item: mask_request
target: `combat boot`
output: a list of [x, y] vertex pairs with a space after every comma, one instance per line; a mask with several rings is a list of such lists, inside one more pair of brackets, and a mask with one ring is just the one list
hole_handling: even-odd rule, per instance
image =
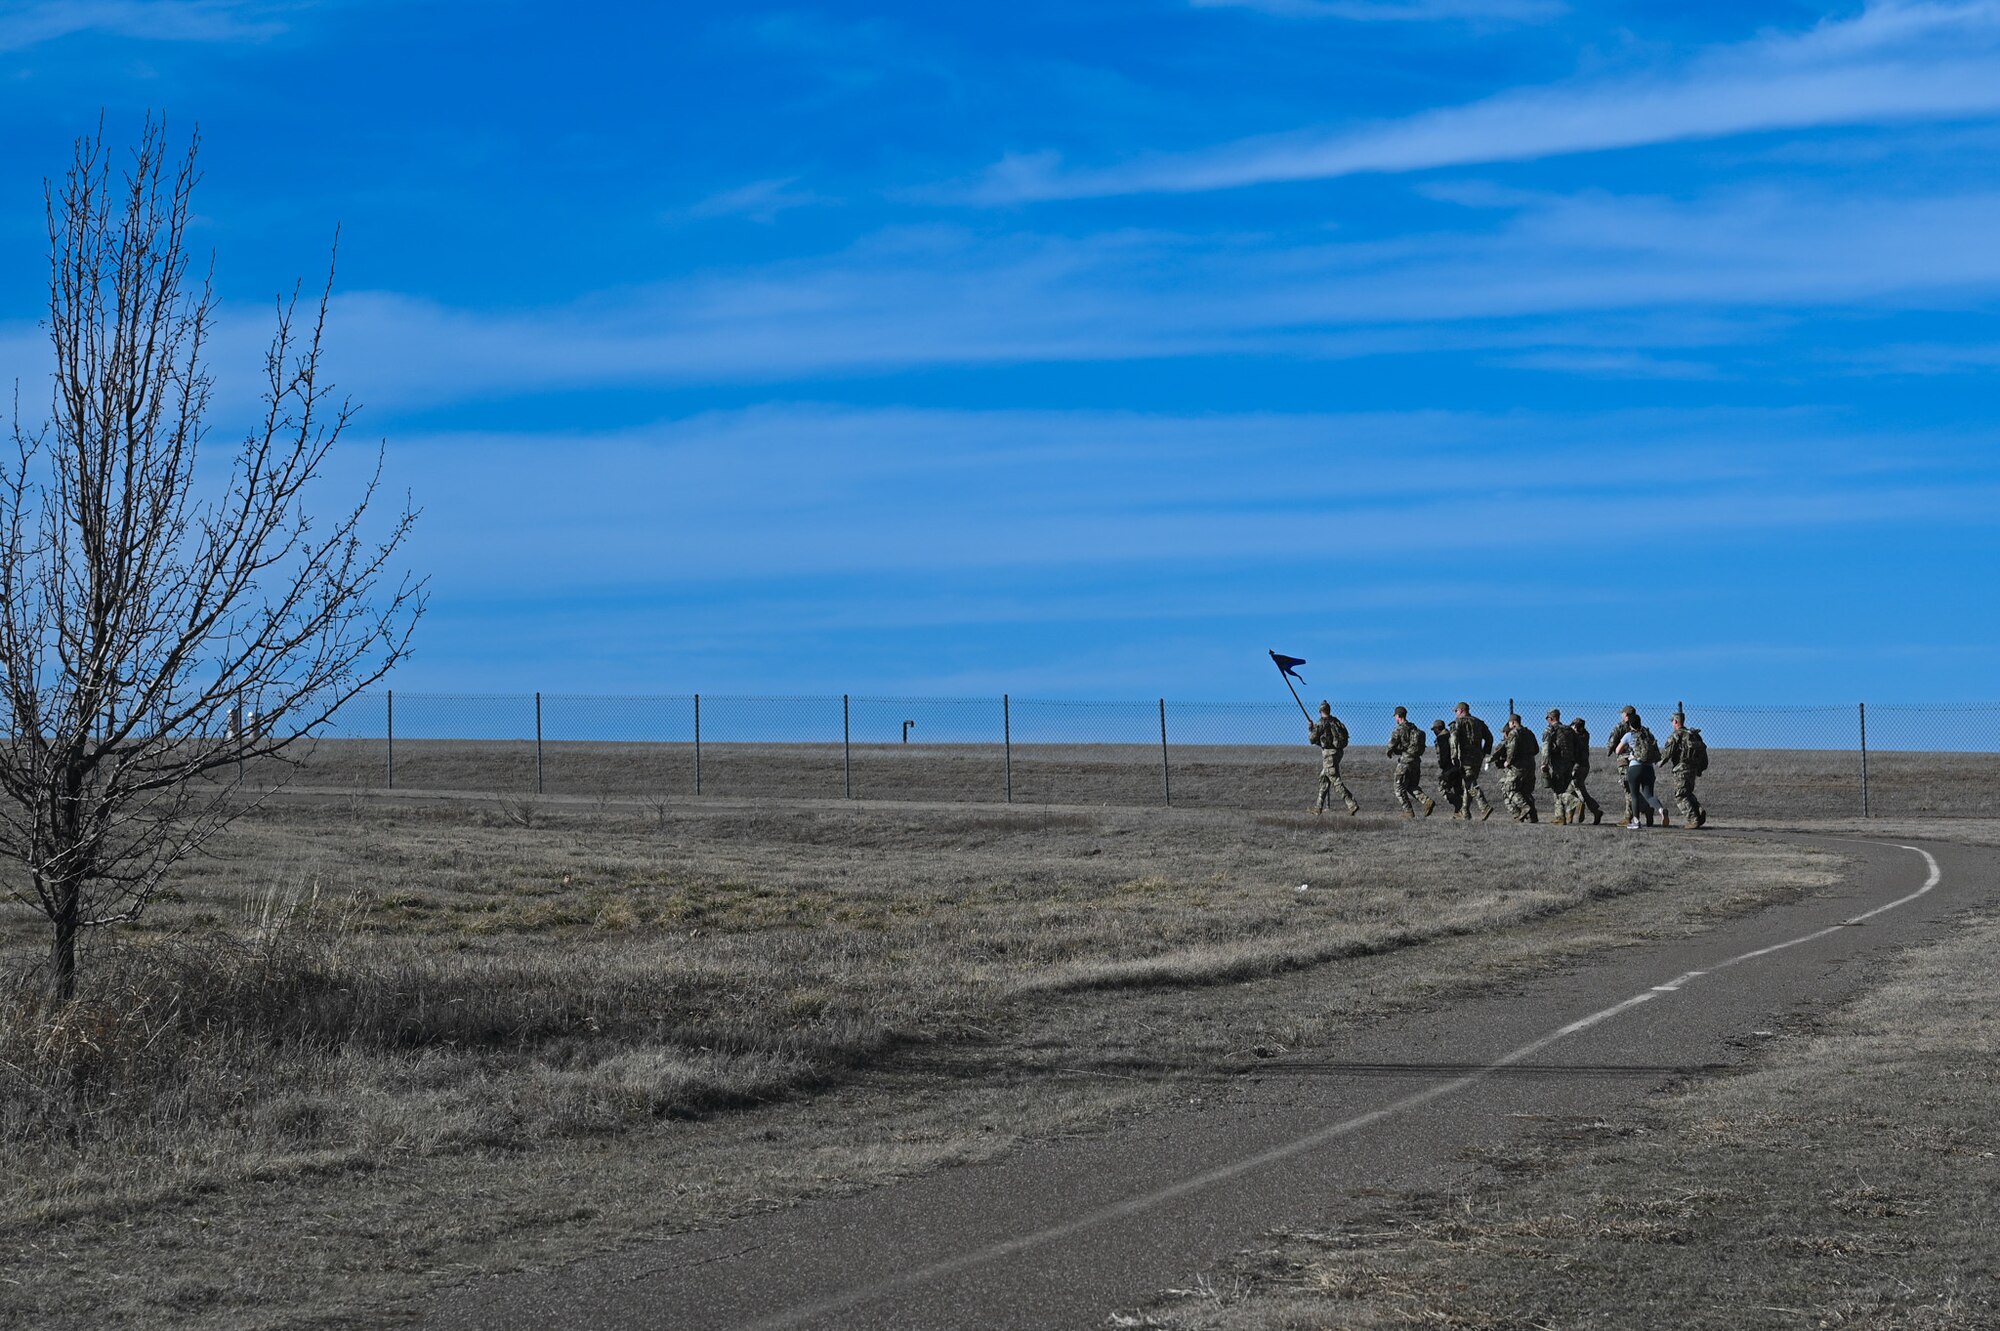
[[1427, 795], [1424, 799], [1424, 817], [1428, 818], [1434, 813], [1436, 806], [1435, 801]]
[[1347, 806], [1347, 811], [1350, 816], [1358, 815], [1360, 811], [1359, 803], [1350, 801]]
[[1554, 825], [1565, 826], [1569, 824], [1570, 820], [1569, 814], [1566, 810], [1559, 808], [1556, 813], [1552, 821]]
[[1674, 826], [1671, 817], [1666, 810], [1662, 809], [1659, 814], [1660, 824], [1663, 827], [1670, 827]]
[[1599, 825], [1603, 822], [1603, 812], [1600, 806], [1593, 814], [1592, 826]]
[[1693, 826], [1698, 829], [1705, 827], [1707, 816], [1705, 809], [1698, 812]]
[[1413, 810], [1405, 808], [1401, 811], [1401, 816], [1406, 819], [1414, 819], [1416, 816]]

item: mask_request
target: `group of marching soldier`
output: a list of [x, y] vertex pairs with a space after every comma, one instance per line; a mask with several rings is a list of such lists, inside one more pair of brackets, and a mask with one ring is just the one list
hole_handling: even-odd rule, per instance
[[[1536, 800], [1537, 774], [1554, 799], [1556, 824], [1602, 823], [1604, 811], [1587, 788], [1592, 758], [1591, 735], [1581, 715], [1565, 723], [1558, 709], [1549, 709], [1540, 742], [1517, 714], [1510, 715], [1497, 740], [1488, 725], [1460, 701], [1452, 721], [1436, 720], [1430, 725], [1431, 741], [1401, 705], [1394, 709], [1394, 728], [1385, 753], [1394, 761], [1394, 790], [1405, 819], [1431, 815], [1438, 802], [1422, 787], [1423, 759], [1427, 746], [1434, 752], [1439, 788], [1455, 819], [1485, 819], [1493, 812], [1479, 781], [1489, 764], [1498, 771], [1504, 804], [1516, 822], [1540, 822]], [[1663, 747], [1632, 706], [1626, 706], [1605, 752], [1619, 761], [1625, 797], [1625, 827], [1674, 826], [1654, 788], [1656, 765], [1664, 761], [1674, 773], [1674, 800], [1685, 828], [1704, 827], [1708, 815], [1695, 794], [1696, 781], [1707, 769], [1707, 748], [1699, 730], [1688, 728], [1681, 712], [1673, 714], [1671, 734]], [[1323, 814], [1336, 794], [1352, 815], [1361, 809], [1339, 772], [1350, 732], [1324, 701], [1308, 738], [1323, 754], [1316, 811]]]

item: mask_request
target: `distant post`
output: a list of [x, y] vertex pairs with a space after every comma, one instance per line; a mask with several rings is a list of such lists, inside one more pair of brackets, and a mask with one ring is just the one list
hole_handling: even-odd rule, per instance
[[915, 724], [914, 720], [904, 720], [902, 723], [902, 743], [906, 745], [908, 742], [908, 735], [911, 729]]
[[386, 716], [387, 762], [387, 789], [394, 789], [394, 726], [393, 689], [387, 691]]
[[1009, 695], [1003, 693], [1003, 747], [1005, 778], [1005, 801], [1012, 803], [1011, 740], [1011, 711]]
[[852, 799], [851, 728], [849, 695], [843, 694], [843, 743], [844, 765], [844, 798]]
[[1868, 753], [1866, 723], [1866, 702], [1859, 704], [1859, 723], [1861, 770], [1861, 789], [1864, 819], [1870, 817], [1870, 794]]
[[694, 791], [698, 796], [702, 791], [702, 747], [701, 724], [701, 701], [699, 693], [694, 693], [693, 698], [694, 774]]
[[1168, 755], [1167, 725], [1165, 703], [1163, 697], [1159, 701], [1159, 722], [1162, 757], [1163, 803], [1171, 806], [1170, 770]]
[[536, 774], [535, 790], [538, 795], [542, 794], [544, 789], [542, 698], [541, 692], [537, 691], [534, 696], [535, 716]]

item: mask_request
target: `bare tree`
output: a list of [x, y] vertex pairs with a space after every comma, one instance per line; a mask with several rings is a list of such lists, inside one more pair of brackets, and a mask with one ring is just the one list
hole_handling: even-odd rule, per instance
[[44, 187], [52, 266], [47, 327], [53, 350], [53, 402], [46, 422], [24, 428], [17, 387], [11, 450], [0, 454], [0, 685], [11, 724], [0, 752], [0, 853], [24, 867], [9, 894], [42, 912], [53, 929], [48, 994], [64, 1002], [73, 996], [81, 931], [138, 918], [173, 867], [254, 802], [237, 789], [246, 760], [283, 756], [404, 656], [424, 601], [424, 584], [390, 568], [415, 519], [411, 508], [369, 519], [381, 474], [381, 452], [365, 488], [320, 520], [308, 510], [352, 412], [320, 374], [328, 291], [302, 307], [297, 289], [280, 301], [265, 364], [260, 419], [221, 467], [212, 449], [198, 470], [213, 387], [205, 356], [216, 308], [211, 269], [191, 283], [187, 240], [198, 140], [170, 162], [163, 125], [148, 120], [127, 165], [115, 173], [103, 133], [79, 141], [65, 179]]

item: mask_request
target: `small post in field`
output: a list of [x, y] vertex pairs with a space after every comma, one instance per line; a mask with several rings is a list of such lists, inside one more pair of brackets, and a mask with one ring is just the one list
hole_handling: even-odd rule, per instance
[[1861, 773], [1861, 790], [1864, 818], [1870, 817], [1870, 794], [1865, 702], [1859, 705]]
[[1005, 801], [1012, 803], [1011, 736], [1011, 711], [1009, 695], [1003, 693], [1003, 746], [1005, 781]]
[[843, 743], [844, 765], [844, 798], [852, 799], [851, 728], [849, 695], [843, 694]]
[[387, 745], [386, 776], [388, 789], [394, 789], [394, 731], [393, 688], [387, 691], [386, 712], [386, 735]]
[[535, 711], [536, 776], [535, 791], [539, 796], [544, 791], [543, 746], [542, 694], [538, 691], [534, 695]]
[[701, 728], [701, 702], [699, 693], [695, 693], [693, 697], [694, 755], [694, 791], [698, 796], [702, 791], [702, 751]]
[[1159, 720], [1162, 755], [1163, 803], [1171, 806], [1170, 768], [1168, 758], [1167, 724], [1165, 703], [1163, 697], [1159, 702]]

